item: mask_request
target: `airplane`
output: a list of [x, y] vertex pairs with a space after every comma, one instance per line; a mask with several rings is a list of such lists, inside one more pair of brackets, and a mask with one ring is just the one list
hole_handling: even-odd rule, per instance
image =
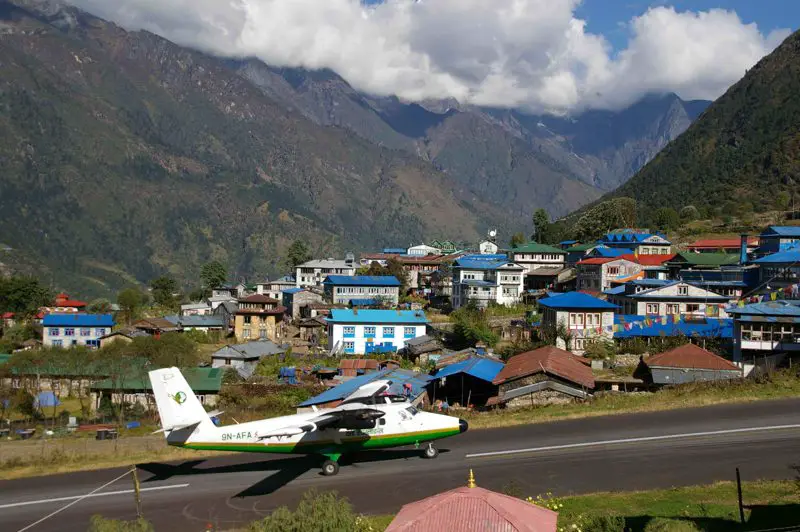
[[433, 441], [463, 433], [469, 428], [465, 420], [450, 416], [420, 411], [404, 396], [386, 395], [393, 381], [379, 380], [363, 385], [349, 395], [336, 408], [322, 409], [312, 407], [313, 411], [291, 415], [217, 427], [211, 418], [223, 413], [206, 411], [178, 368], [172, 367], [150, 371], [149, 376], [160, 418], [161, 429], [155, 432], [163, 432], [169, 445], [188, 449], [293, 454], [315, 454], [325, 458], [321, 468], [323, 476], [336, 475], [339, 471], [338, 461], [343, 454], [368, 449], [382, 449], [410, 445], [423, 448], [421, 454], [423, 458], [434, 459], [440, 454]]

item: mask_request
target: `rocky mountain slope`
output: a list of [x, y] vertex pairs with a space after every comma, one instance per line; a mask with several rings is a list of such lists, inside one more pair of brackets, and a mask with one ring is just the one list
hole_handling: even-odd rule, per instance
[[660, 207], [682, 208], [691, 205], [710, 214], [739, 214], [776, 208], [785, 209], [796, 194], [800, 180], [800, 31], [787, 38], [778, 48], [747, 72], [745, 76], [710, 106], [692, 126], [660, 153], [628, 182], [614, 192], [612, 196], [628, 196], [636, 199], [643, 215]]
[[308, 236], [318, 254], [338, 254], [347, 249], [410, 243], [437, 236], [473, 240], [489, 226], [505, 220], [501, 208], [465, 192], [458, 181], [412, 154], [379, 146], [341, 128], [323, 128], [298, 113], [289, 111], [219, 60], [179, 47], [148, 32], [129, 32], [73, 8], [30, 0], [0, 1], [0, 162], [0, 209], [4, 219], [0, 240], [22, 253], [31, 254], [50, 268], [58, 285], [96, 294], [167, 272], [184, 279], [194, 279], [201, 264], [212, 259], [223, 260], [239, 275], [262, 276], [277, 270], [285, 248], [295, 236]]

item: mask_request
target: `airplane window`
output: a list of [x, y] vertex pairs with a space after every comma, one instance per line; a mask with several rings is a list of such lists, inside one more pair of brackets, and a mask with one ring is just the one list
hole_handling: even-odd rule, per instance
[[384, 425], [386, 424], [386, 420], [382, 418], [378, 420], [379, 424], [380, 425]]
[[415, 416], [418, 412], [418, 411], [415, 407], [411, 406], [405, 409], [413, 416]]

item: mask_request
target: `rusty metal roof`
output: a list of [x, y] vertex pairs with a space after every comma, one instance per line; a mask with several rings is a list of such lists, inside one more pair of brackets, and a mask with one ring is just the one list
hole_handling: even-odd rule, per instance
[[553, 375], [586, 388], [594, 389], [594, 378], [591, 369], [582, 358], [554, 346], [546, 346], [535, 350], [519, 354], [511, 358], [506, 365], [494, 379], [492, 383], [498, 385], [502, 383], [540, 373]]
[[721, 371], [740, 371], [742, 370], [731, 362], [717, 355], [694, 344], [689, 343], [665, 352], [654, 355], [645, 360], [645, 364], [649, 367], [682, 368], [714, 370]]
[[461, 532], [467, 530], [476, 530], [498, 532], [556, 532], [558, 513], [517, 498], [490, 491], [479, 487], [461, 487], [403, 506], [385, 532]]

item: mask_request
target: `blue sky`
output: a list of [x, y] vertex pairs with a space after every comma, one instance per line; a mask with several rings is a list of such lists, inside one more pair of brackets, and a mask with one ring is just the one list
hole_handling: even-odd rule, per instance
[[[628, 37], [627, 29], [619, 25], [645, 12], [650, 6], [671, 6], [680, 11], [706, 11], [712, 9], [723, 9], [735, 11], [745, 24], [756, 23], [761, 31], [766, 34], [775, 29], [784, 28], [797, 29], [800, 22], [800, 0], [681, 0], [659, 1], [633, 0], [584, 0], [575, 12], [576, 16], [587, 21], [587, 31], [604, 35], [616, 49], [624, 47]], [[374, 3], [381, 0], [369, 0]]]

